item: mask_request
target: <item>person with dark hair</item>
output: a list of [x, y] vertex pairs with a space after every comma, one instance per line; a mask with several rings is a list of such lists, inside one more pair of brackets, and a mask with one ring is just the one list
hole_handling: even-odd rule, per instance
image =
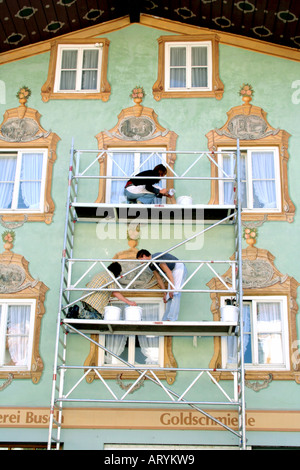
[[158, 271], [157, 266], [165, 273], [168, 280], [168, 286], [169, 292], [164, 293], [164, 301], [166, 304], [166, 309], [163, 317], [163, 321], [167, 320], [170, 321], [176, 321], [179, 315], [180, 307], [181, 292], [178, 291], [182, 286], [187, 276], [187, 270], [185, 264], [181, 262], [174, 256], [168, 253], [163, 254], [159, 252], [152, 255], [148, 250], [142, 249], [137, 252], [136, 258], [144, 261], [148, 261], [154, 259], [155, 265], [154, 263], [150, 263], [149, 267], [153, 272], [158, 284], [161, 289], [165, 289], [165, 285], [163, 279]]
[[[159, 163], [153, 170], [147, 170], [140, 173], [128, 180], [126, 184], [124, 189], [124, 193], [127, 198], [127, 203], [134, 203], [134, 202], [146, 204], [153, 204], [156, 197], [161, 198], [164, 196], [167, 197], [173, 197], [168, 194], [168, 190], [165, 188], [159, 188], [157, 183], [159, 183], [162, 177], [166, 176], [167, 170], [165, 166]], [[152, 179], [148, 179], [145, 177], [155, 177]]]
[[129, 305], [136, 306], [136, 302], [130, 300], [123, 296], [121, 292], [108, 290], [109, 289], [113, 289], [117, 287], [116, 283], [112, 280], [121, 275], [122, 269], [120, 263], [116, 262], [110, 264], [107, 268], [110, 272], [104, 271], [97, 273], [87, 285], [88, 288], [94, 289], [98, 289], [105, 285], [104, 290], [93, 292], [82, 300], [82, 310], [77, 306], [70, 307], [67, 318], [92, 319], [103, 319], [104, 310], [108, 303], [111, 296], [115, 297]]

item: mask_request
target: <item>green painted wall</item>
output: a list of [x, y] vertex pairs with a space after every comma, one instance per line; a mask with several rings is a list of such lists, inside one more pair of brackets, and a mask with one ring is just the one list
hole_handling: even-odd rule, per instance
[[[32, 276], [41, 280], [50, 288], [46, 297], [46, 311], [42, 323], [40, 350], [45, 367], [42, 377], [38, 385], [34, 385], [29, 381], [16, 380], [6, 389], [0, 393], [1, 406], [49, 406], [50, 400], [60, 277], [60, 267], [63, 238], [70, 145], [73, 137], [77, 149], [96, 149], [97, 143], [95, 135], [103, 130], [112, 128], [117, 122], [117, 117], [122, 109], [133, 105], [129, 95], [134, 86], [142, 84], [147, 94], [143, 104], [156, 112], [160, 124], [178, 134], [177, 150], [205, 150], [207, 146], [206, 134], [209, 130], [223, 126], [227, 119], [226, 113], [229, 109], [242, 103], [238, 93], [240, 86], [245, 82], [251, 83], [255, 91], [253, 104], [262, 107], [267, 113], [267, 119], [274, 128], [281, 128], [290, 133], [289, 149], [290, 159], [288, 167], [290, 196], [297, 209], [300, 196], [298, 177], [300, 169], [299, 155], [300, 141], [299, 118], [300, 105], [293, 100], [293, 83], [300, 78], [300, 69], [298, 63], [220, 44], [220, 76], [225, 86], [225, 92], [222, 100], [209, 99], [166, 99], [156, 102], [152, 95], [152, 87], [157, 77], [157, 64], [158, 54], [157, 39], [165, 32], [136, 25], [126, 28], [107, 35], [110, 41], [108, 75], [112, 90], [111, 96], [108, 102], [88, 100], [53, 100], [43, 104], [39, 91], [47, 79], [49, 57], [48, 53], [0, 66], [0, 78], [5, 84], [5, 103], [0, 103], [0, 117], [8, 109], [19, 105], [15, 95], [19, 88], [26, 84], [32, 91], [28, 105], [41, 113], [41, 126], [58, 134], [61, 139], [57, 148], [57, 158], [53, 172], [52, 196], [56, 205], [53, 222], [49, 226], [43, 223], [28, 223], [16, 230], [15, 253], [21, 253], [29, 262], [29, 268]], [[266, 222], [259, 230], [258, 247], [268, 249], [276, 258], [275, 262], [278, 270], [300, 281], [299, 262], [299, 217], [297, 211], [294, 222]], [[257, 393], [246, 388], [246, 402], [249, 409], [274, 409], [299, 410], [299, 387], [295, 382], [273, 381], [268, 388]], [[222, 227], [205, 235], [204, 240], [188, 249], [184, 246], [174, 253], [182, 258], [215, 259], [225, 259], [232, 255], [234, 248], [231, 227]], [[77, 229], [76, 249], [79, 257], [112, 257], [116, 252], [127, 249], [127, 241], [115, 239], [98, 240], [95, 224], [81, 225]], [[146, 431], [126, 434], [132, 442], [168, 442], [227, 443], [231, 441], [224, 433], [185, 433], [178, 431], [171, 434]], [[192, 357], [194, 366], [207, 367], [213, 354], [213, 339], [199, 339], [197, 349], [193, 345], [192, 339], [177, 339], [173, 342], [173, 351], [179, 366], [188, 367]], [[180, 320], [211, 319], [209, 295], [204, 296], [200, 303], [184, 295]], [[139, 247], [146, 246], [150, 251], [165, 250], [179, 241], [162, 236], [162, 240], [150, 238], [143, 227]], [[300, 437], [294, 433], [277, 435], [271, 433], [263, 438], [268, 444], [297, 445]], [[88, 352], [86, 343], [80, 338], [71, 338], [75, 359], [83, 362]], [[98, 431], [95, 435], [90, 431], [79, 435], [81, 442], [85, 442], [84, 435], [98, 448]], [[24, 433], [20, 430], [9, 430], [10, 439], [25, 440]], [[72, 430], [66, 438], [68, 448], [79, 445]], [[260, 443], [263, 435], [257, 432], [251, 440], [252, 445]], [[207, 382], [200, 388], [206, 397], [210, 396], [210, 388]], [[35, 440], [35, 431], [26, 431], [26, 439]], [[0, 427], [0, 439], [6, 441], [7, 431]], [[178, 389], [185, 379], [179, 373], [176, 382]], [[144, 390], [135, 393], [136, 399], [143, 399]], [[96, 383], [85, 387], [94, 394]], [[208, 274], [204, 281], [204, 285], [212, 276]], [[192, 234], [191, 229], [186, 228], [186, 235]], [[157, 397], [157, 391], [153, 389], [153, 398]], [[299, 329], [299, 317], [296, 324]]]

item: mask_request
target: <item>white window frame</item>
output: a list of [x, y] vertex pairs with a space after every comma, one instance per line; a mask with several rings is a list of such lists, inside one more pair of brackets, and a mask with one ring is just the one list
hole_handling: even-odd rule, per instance
[[[148, 148], [138, 147], [133, 149], [129, 148], [127, 149], [122, 147], [120, 148], [114, 147], [116, 148], [110, 148], [107, 152], [109, 155], [110, 152], [119, 153], [117, 152], [130, 153], [134, 153], [134, 174], [140, 173], [140, 172], [144, 171], [143, 165], [140, 169], [140, 153], [162, 153], [162, 157], [161, 164], [166, 165], [166, 148]], [[106, 181], [106, 203], [110, 203], [111, 199], [111, 191], [112, 179], [108, 178]], [[107, 175], [112, 175], [112, 167], [113, 163], [111, 158], [108, 156], [107, 159]], [[161, 181], [162, 188], [166, 188], [166, 179]], [[163, 196], [162, 200], [162, 204], [164, 203], [165, 199]], [[124, 194], [124, 203], [126, 203], [126, 198]], [[123, 180], [125, 186], [127, 180]], [[129, 180], [132, 175], [128, 175]], [[117, 180], [117, 176], [115, 179]]]
[[[164, 337], [159, 335], [159, 349], [158, 364], [139, 364], [135, 362], [136, 340], [136, 335], [129, 335], [128, 338], [128, 355], [127, 362], [136, 366], [144, 367], [159, 368], [164, 367]], [[159, 319], [161, 322], [165, 309], [165, 305], [162, 298], [153, 297], [149, 298], [145, 297], [132, 297], [131, 300], [134, 300], [140, 307], [144, 303], [148, 304], [150, 303], [154, 304], [158, 304], [159, 308]], [[111, 364], [105, 364], [105, 352], [102, 348], [98, 348], [98, 366], [104, 366], [108, 368], [115, 368], [117, 364], [119, 368], [129, 368], [120, 361], [114, 358], [114, 362]], [[99, 335], [99, 344], [105, 347], [105, 339], [106, 335]], [[111, 301], [111, 304], [117, 305], [118, 301]]]
[[[14, 183], [14, 187], [11, 208], [7, 209], [3, 208], [0, 208], [0, 212], [9, 214], [14, 213], [29, 213], [31, 214], [44, 212], [45, 194], [46, 181], [47, 165], [47, 161], [48, 151], [45, 149], [39, 149], [37, 148], [31, 149], [25, 148], [27, 149], [0, 149], [0, 157], [8, 155], [17, 158], [16, 170]], [[29, 208], [17, 208], [20, 188], [21, 165], [22, 161], [22, 155], [27, 154], [34, 154], [43, 154], [43, 162], [41, 184], [40, 200], [39, 204], [39, 208], [35, 209]], [[1, 175], [0, 178], [1, 181]]]
[[[102, 63], [102, 44], [97, 45], [95, 44], [84, 44], [80, 45], [76, 44], [62, 44], [58, 45], [55, 77], [54, 86], [54, 93], [95, 93], [100, 92], [101, 75]], [[76, 84], [75, 89], [60, 89], [61, 71], [62, 55], [64, 50], [76, 50], [78, 53], [77, 57], [77, 61], [76, 74]], [[83, 68], [82, 69], [83, 57], [83, 52], [86, 50], [98, 50], [97, 82], [97, 89], [81, 89], [82, 76]]]
[[[178, 42], [166, 42], [165, 47], [165, 91], [171, 92], [190, 91], [212, 91], [212, 45], [211, 41], [198, 41], [184, 42], [180, 41]], [[170, 50], [174, 47], [185, 48], [187, 52], [186, 55], [186, 87], [170, 87]], [[192, 47], [205, 47], [207, 50], [207, 87], [192, 87], [192, 72], [191, 55], [191, 51]]]
[[[18, 371], [30, 371], [31, 367], [33, 347], [34, 331], [35, 320], [36, 304], [36, 299], [0, 299], [1, 310], [0, 321], [0, 370], [3, 371], [11, 370]], [[28, 340], [27, 360], [27, 364], [22, 366], [15, 365], [4, 365], [5, 354], [6, 346], [5, 342], [7, 326], [7, 322], [8, 308], [11, 305], [28, 306], [31, 308], [30, 315], [30, 322]]]
[[[242, 212], [251, 212], [274, 213], [279, 213], [282, 211], [281, 196], [281, 179], [279, 155], [279, 151], [278, 147], [272, 146], [265, 146], [259, 147], [241, 147], [239, 151], [247, 153], [246, 160], [246, 175], [247, 203], [247, 207], [242, 208]], [[253, 195], [251, 154], [254, 151], [274, 152], [275, 187], [276, 189], [276, 208], [259, 208], [253, 207]], [[220, 180], [219, 183], [219, 200], [220, 204], [224, 204], [224, 181]], [[223, 147], [218, 149], [218, 152], [236, 152], [236, 149], [232, 147], [228, 148]], [[218, 160], [221, 168], [223, 168], [223, 155], [219, 154]], [[219, 176], [220, 178], [224, 177], [223, 171], [219, 170]]]
[[[258, 371], [261, 370], [265, 370], [269, 371], [276, 370], [286, 371], [290, 369], [289, 340], [288, 310], [288, 306], [287, 304], [288, 300], [287, 296], [277, 296], [244, 296], [243, 300], [245, 304], [250, 302], [252, 303], [251, 310], [251, 334], [252, 364], [245, 363], [245, 369], [249, 371], [254, 370]], [[253, 314], [256, 313], [256, 305], [260, 302], [273, 303], [278, 301], [281, 305], [281, 314], [282, 322], [280, 331], [273, 331], [270, 324], [270, 333], [279, 332], [282, 334], [282, 346], [283, 364], [258, 364], [258, 336], [259, 332], [257, 327], [256, 316]], [[222, 367], [229, 368], [235, 368], [236, 364], [227, 362], [228, 355], [227, 342], [227, 337], [222, 337]], [[225, 301], [226, 297], [221, 297], [221, 307], [225, 307]]]

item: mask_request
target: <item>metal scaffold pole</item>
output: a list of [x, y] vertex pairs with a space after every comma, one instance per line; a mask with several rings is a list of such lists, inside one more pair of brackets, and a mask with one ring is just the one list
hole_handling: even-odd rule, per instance
[[237, 201], [236, 224], [236, 251], [235, 255], [237, 263], [237, 292], [236, 296], [239, 312], [238, 343], [237, 351], [238, 381], [239, 391], [238, 389], [239, 397], [239, 420], [240, 442], [240, 448], [244, 450], [246, 447], [246, 424], [245, 401], [245, 376], [244, 363], [243, 332], [244, 328], [243, 317], [243, 294], [242, 271], [242, 234], [241, 213], [242, 209], [241, 186], [241, 164], [239, 140], [237, 140], [237, 156], [236, 160], [237, 172]]

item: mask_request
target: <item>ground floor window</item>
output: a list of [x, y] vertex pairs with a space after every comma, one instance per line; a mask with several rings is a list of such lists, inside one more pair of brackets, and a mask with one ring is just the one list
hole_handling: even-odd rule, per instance
[[[98, 342], [127, 362], [136, 365], [147, 365], [163, 367], [164, 361], [164, 337], [148, 335], [101, 335]], [[158, 321], [162, 319], [164, 311], [164, 304], [162, 299], [133, 298], [142, 309], [142, 321]], [[115, 366], [116, 364], [122, 366], [122, 362], [118, 359], [110, 354], [99, 348], [99, 365]], [[125, 319], [125, 309], [128, 305], [117, 302], [113, 302], [109, 305], [115, 305], [121, 308], [121, 318]]]
[[31, 365], [33, 342], [34, 324], [36, 300], [6, 300], [0, 299], [0, 366], [2, 370], [30, 370]]
[[[243, 319], [244, 335], [243, 340], [245, 368], [249, 370], [257, 370], [261, 369], [268, 370], [288, 370], [290, 367], [289, 361], [287, 300], [287, 296], [263, 296], [251, 297], [245, 296], [243, 300]], [[224, 367], [236, 367], [237, 347], [237, 337], [229, 337], [222, 339], [222, 361]], [[223, 305], [225, 305], [225, 298], [222, 298]]]

